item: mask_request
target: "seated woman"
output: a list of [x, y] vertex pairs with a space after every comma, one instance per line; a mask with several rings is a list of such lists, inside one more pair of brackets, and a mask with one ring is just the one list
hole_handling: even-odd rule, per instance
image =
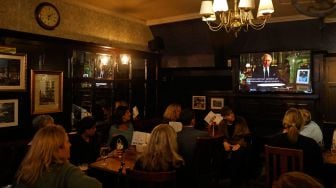
[[317, 123], [311, 120], [311, 112], [306, 109], [300, 109], [300, 111], [302, 115], [304, 123], [304, 126], [301, 128], [300, 133], [301, 135], [309, 137], [313, 139], [322, 147], [323, 147], [323, 135], [321, 129]]
[[308, 174], [313, 176], [318, 177], [323, 163], [322, 153], [320, 148], [316, 141], [311, 138], [301, 135], [300, 135], [299, 131], [302, 127], [304, 123], [303, 120], [302, 115], [298, 109], [294, 108], [289, 108], [291, 109], [287, 110], [283, 118], [283, 133], [272, 138], [269, 145], [280, 147], [290, 148], [295, 149], [299, 149], [303, 150], [303, 156], [304, 172]]
[[138, 170], [151, 171], [169, 171], [178, 169], [184, 165], [184, 161], [182, 157], [178, 154], [177, 143], [177, 135], [173, 128], [166, 124], [160, 124], [153, 129], [149, 142], [143, 153], [141, 155], [137, 160], [135, 164], [134, 169]]
[[131, 113], [128, 107], [124, 106], [119, 106], [115, 111], [114, 117], [115, 123], [115, 124], [111, 126], [109, 133], [108, 142], [107, 140], [107, 144], [109, 147], [111, 143], [114, 136], [121, 135], [125, 137], [128, 143], [127, 144], [127, 145], [131, 144], [134, 130], [133, 125], [131, 121]]
[[77, 167], [71, 164], [68, 160], [70, 157], [70, 144], [67, 133], [65, 132], [64, 128], [58, 125], [51, 125], [43, 128], [38, 131], [33, 138], [31, 146], [22, 163], [17, 173], [17, 186], [42, 188], [47, 187], [51, 188], [55, 187], [69, 187], [78, 188], [82, 187], [91, 188], [98, 188], [102, 187], [101, 183], [97, 180], [86, 175]]
[[42, 128], [49, 125], [53, 125], [54, 123], [54, 118], [49, 115], [39, 115], [37, 116], [33, 119], [32, 124], [33, 128], [37, 131]]
[[71, 141], [72, 146], [71, 147], [71, 156], [70, 160], [73, 164], [77, 165], [84, 164], [88, 164], [94, 162], [99, 156], [99, 148], [100, 146], [98, 137], [96, 134], [96, 122], [94, 118], [90, 116], [87, 116], [80, 120], [80, 121], [77, 126], [78, 132], [78, 133]]
[[180, 104], [176, 103], [172, 103], [168, 105], [165, 110], [163, 116], [162, 123], [169, 123], [171, 121], [175, 122], [180, 120], [180, 115], [182, 111], [182, 108]]
[[234, 111], [230, 108], [228, 106], [224, 106], [221, 110], [221, 114], [223, 119], [218, 126], [218, 130], [221, 135], [224, 135], [223, 147], [224, 151], [223, 156], [227, 159], [224, 163], [222, 169], [226, 169], [222, 172], [225, 176], [225, 173], [229, 173], [231, 179], [231, 183], [235, 186], [241, 186], [239, 185], [247, 182], [243, 182], [249, 178], [254, 168], [254, 164], [256, 160], [253, 154], [252, 149], [246, 139], [251, 133], [248, 126], [246, 121], [243, 117], [235, 115]]

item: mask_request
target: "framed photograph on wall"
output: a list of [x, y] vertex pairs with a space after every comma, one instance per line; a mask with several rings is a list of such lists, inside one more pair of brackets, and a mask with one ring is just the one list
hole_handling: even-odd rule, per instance
[[63, 102], [63, 72], [59, 71], [49, 71], [35, 70], [31, 70], [31, 114], [38, 114], [53, 113], [62, 112]]
[[8, 99], [4, 100], [0, 100], [0, 128], [14, 126], [18, 126], [18, 99]]
[[297, 72], [296, 83], [299, 84], [309, 84], [309, 82], [310, 70], [308, 69], [298, 69]]
[[210, 103], [211, 103], [211, 107], [209, 108], [214, 109], [222, 109], [224, 106], [224, 98], [211, 98]]
[[0, 91], [24, 90], [26, 89], [26, 55], [24, 54], [8, 54], [0, 53]]
[[192, 96], [192, 109], [201, 110], [205, 110], [206, 108], [206, 96]]

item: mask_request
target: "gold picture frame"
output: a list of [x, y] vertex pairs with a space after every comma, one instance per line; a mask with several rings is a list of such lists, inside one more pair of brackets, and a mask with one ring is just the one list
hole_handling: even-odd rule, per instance
[[211, 106], [210, 108], [215, 110], [219, 110], [223, 108], [224, 106], [224, 98], [219, 98], [213, 97], [215, 98], [211, 98], [210, 102]]
[[14, 54], [0, 53], [0, 91], [26, 90], [24, 89], [26, 89], [26, 54]]
[[18, 99], [6, 99], [4, 100], [0, 100], [0, 128], [6, 127], [17, 126], [18, 126]]
[[63, 71], [55, 71], [35, 70], [31, 70], [31, 114], [38, 114], [53, 113], [62, 112], [63, 108]]
[[197, 110], [205, 110], [206, 108], [206, 96], [192, 96], [192, 109]]

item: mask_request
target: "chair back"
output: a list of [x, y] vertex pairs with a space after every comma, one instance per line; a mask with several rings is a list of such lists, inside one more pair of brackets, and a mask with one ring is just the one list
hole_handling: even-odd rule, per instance
[[126, 169], [126, 173], [129, 179], [129, 187], [132, 188], [136, 187], [147, 188], [162, 188], [167, 187], [172, 188], [176, 187], [176, 170], [164, 172], [152, 172], [136, 170]]
[[217, 177], [218, 173], [218, 168], [222, 166], [221, 163], [225, 159], [221, 156], [223, 156], [223, 150], [224, 152], [223, 144], [224, 136], [219, 136], [215, 137], [198, 137], [196, 140], [196, 144], [193, 159], [191, 166], [192, 173], [194, 177], [193, 179], [198, 181], [198, 183], [196, 184], [200, 185], [201, 183], [205, 183], [210, 181]]
[[280, 175], [286, 172], [293, 171], [303, 171], [303, 151], [298, 149], [292, 149], [288, 148], [276, 147], [265, 145], [265, 157], [266, 165], [265, 163], [266, 179], [266, 188], [270, 187], [272, 186], [272, 182], [279, 178]]

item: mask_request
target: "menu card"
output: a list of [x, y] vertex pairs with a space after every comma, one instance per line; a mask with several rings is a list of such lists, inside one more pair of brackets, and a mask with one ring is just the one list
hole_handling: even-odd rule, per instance
[[150, 133], [142, 132], [138, 131], [134, 131], [133, 134], [132, 141], [132, 145], [146, 145], [149, 141], [150, 137]]
[[206, 115], [207, 116], [203, 119], [210, 125], [214, 123], [217, 125], [219, 125], [219, 123], [223, 120], [223, 116], [222, 118], [221, 114], [217, 114], [212, 111], [211, 111]]

